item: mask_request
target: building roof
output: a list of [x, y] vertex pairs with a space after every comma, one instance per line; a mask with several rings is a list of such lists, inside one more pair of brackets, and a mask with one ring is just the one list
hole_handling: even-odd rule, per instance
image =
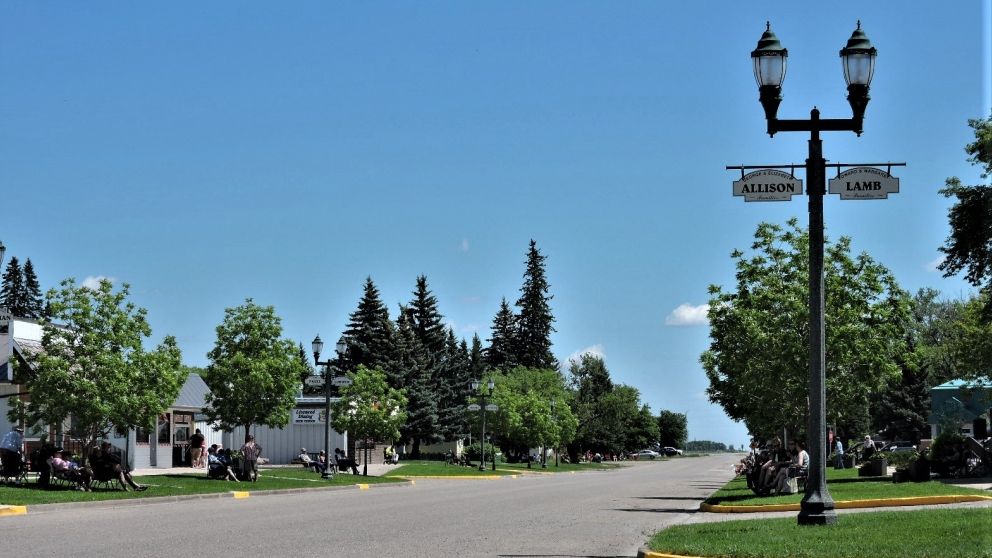
[[992, 380], [985, 378], [980, 378], [976, 380], [970, 381], [958, 379], [941, 384], [932, 388], [932, 390], [956, 390], [960, 388], [992, 388]]
[[204, 408], [206, 395], [211, 392], [201, 377], [197, 374], [190, 373], [187, 377], [186, 381], [182, 387], [178, 396], [172, 406], [173, 408], [188, 409], [200, 411]]

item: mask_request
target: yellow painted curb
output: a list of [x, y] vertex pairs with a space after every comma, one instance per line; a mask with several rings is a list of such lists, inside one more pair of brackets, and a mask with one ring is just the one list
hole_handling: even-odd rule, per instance
[[231, 491], [233, 498], [238, 499], [244, 499], [249, 498], [250, 494], [250, 492], [246, 491]]
[[[933, 505], [983, 501], [992, 500], [992, 496], [976, 495], [948, 495], [946, 496], [930, 496], [895, 498], [856, 500], [835, 502], [835, 509], [849, 509], [927, 505]], [[704, 512], [719, 513], [747, 513], [793, 511], [800, 511], [800, 504], [740, 505], [714, 505], [702, 503], [699, 509]]]
[[642, 550], [638, 552], [638, 558], [701, 558], [699, 557], [684, 555], [679, 555], [663, 553], [659, 553], [651, 551]]
[[370, 486], [369, 484], [360, 483], [356, 485], [360, 490], [368, 490]]
[[27, 514], [27, 506], [0, 505], [0, 516], [8, 516], [23, 515]]

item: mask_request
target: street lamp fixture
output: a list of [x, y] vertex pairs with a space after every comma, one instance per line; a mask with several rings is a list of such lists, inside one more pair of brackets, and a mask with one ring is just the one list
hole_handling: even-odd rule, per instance
[[[489, 378], [485, 385], [487, 389], [485, 390], [481, 389], [483, 384], [478, 380], [471, 381], [470, 386], [473, 392], [478, 393], [481, 398], [481, 405], [479, 405], [482, 415], [481, 435], [480, 437], [481, 457], [479, 471], [485, 471], [486, 447], [486, 426], [487, 398], [493, 394], [495, 383], [493, 379]], [[495, 456], [494, 454], [492, 465], [495, 471]], [[471, 410], [477, 410], [472, 407]]]
[[824, 274], [824, 236], [823, 197], [826, 192], [826, 162], [822, 155], [821, 131], [851, 131], [861, 136], [864, 115], [869, 99], [868, 93], [877, 53], [858, 22], [857, 27], [840, 53], [848, 89], [848, 98], [853, 113], [851, 119], [821, 119], [818, 108], [811, 109], [811, 119], [778, 119], [777, 114], [786, 68], [787, 52], [768, 25], [751, 55], [761, 103], [765, 111], [768, 135], [786, 131], [810, 132], [808, 156], [806, 163], [809, 203], [809, 418], [808, 429], [810, 464], [806, 489], [798, 519], [799, 524], [830, 524], [836, 522], [834, 502], [827, 489], [825, 475], [826, 442], [825, 429], [825, 375]]
[[[331, 469], [330, 455], [330, 403], [331, 373], [335, 360], [331, 358], [320, 362], [320, 355], [325, 344], [318, 334], [312, 342], [312, 348], [315, 365], [325, 367], [324, 381], [325, 401], [325, 422], [324, 443], [325, 467], [322, 473], [322, 478], [333, 478], [333, 473]], [[347, 349], [347, 339], [342, 335], [335, 346], [338, 360], [342, 357]]]

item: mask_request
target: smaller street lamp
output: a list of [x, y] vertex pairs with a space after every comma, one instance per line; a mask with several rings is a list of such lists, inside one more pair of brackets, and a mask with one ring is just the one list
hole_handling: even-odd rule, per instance
[[[330, 437], [330, 401], [331, 373], [334, 360], [328, 359], [324, 361], [320, 361], [320, 355], [324, 347], [324, 343], [318, 334], [312, 342], [312, 349], [316, 366], [325, 366], [324, 382], [325, 400], [325, 421], [324, 444], [324, 453], [326, 461], [324, 470], [322, 474], [322, 478], [332, 478], [333, 474], [330, 467], [330, 445], [329, 441]], [[346, 338], [342, 335], [339, 339], [335, 347], [339, 359], [343, 356], [348, 347]]]
[[[486, 423], [487, 397], [491, 396], [495, 387], [495, 383], [493, 379], [489, 378], [485, 385], [489, 389], [485, 390], [481, 389], [483, 384], [478, 380], [473, 380], [470, 384], [472, 391], [478, 393], [481, 397], [482, 403], [480, 407], [482, 414], [481, 437], [480, 435], [481, 457], [479, 471], [485, 471], [486, 447]], [[492, 464], [495, 471], [495, 455]]]
[[788, 51], [781, 44], [778, 38], [770, 29], [770, 22], [766, 22], [766, 30], [758, 41], [757, 47], [751, 54], [754, 69], [754, 73], [759, 89], [759, 98], [769, 121], [777, 119], [777, 111], [782, 99], [781, 94], [781, 87], [786, 74]]
[[845, 80], [848, 86], [848, 100], [857, 124], [856, 134], [861, 135], [864, 114], [870, 98], [868, 94], [869, 88], [873, 75], [877, 51], [861, 28], [860, 20], [858, 20], [856, 29], [840, 53], [842, 60]]

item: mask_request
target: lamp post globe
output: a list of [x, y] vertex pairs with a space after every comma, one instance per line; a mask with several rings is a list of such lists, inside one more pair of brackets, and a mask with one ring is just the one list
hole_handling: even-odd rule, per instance
[[347, 339], [342, 335], [337, 342], [335, 347], [338, 354], [343, 355], [346, 351], [348, 346]]
[[770, 23], [766, 23], [766, 30], [758, 41], [757, 48], [751, 52], [754, 74], [759, 90], [759, 99], [765, 111], [767, 120], [775, 120], [781, 99], [781, 87], [786, 74], [788, 51], [781, 44], [778, 38], [770, 28]]
[[868, 93], [874, 70], [877, 51], [861, 28], [859, 20], [856, 29], [848, 40], [846, 46], [840, 50], [844, 75], [848, 88], [848, 100], [852, 109], [854, 119], [858, 121], [858, 136], [862, 132], [860, 123], [863, 119], [866, 108], [870, 98]]
[[312, 342], [312, 351], [314, 355], [315, 362], [319, 360], [319, 357], [322, 352], [324, 343], [323, 342], [318, 334]]

